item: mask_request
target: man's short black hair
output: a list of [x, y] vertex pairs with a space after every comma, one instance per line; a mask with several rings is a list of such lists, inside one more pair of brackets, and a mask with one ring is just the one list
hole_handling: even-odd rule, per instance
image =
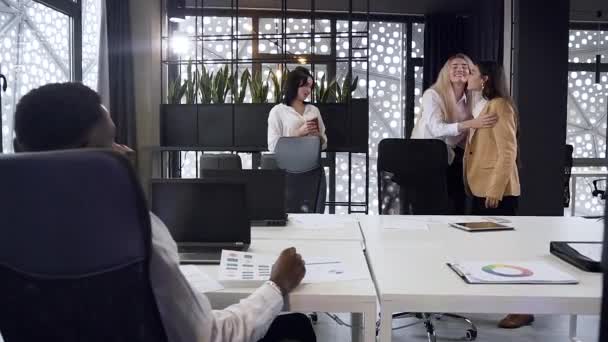
[[14, 119], [16, 139], [21, 148], [27, 151], [42, 151], [80, 147], [86, 145], [87, 136], [93, 127], [102, 119], [101, 98], [95, 91], [80, 83], [57, 83], [45, 85], [31, 91], [22, 98], [17, 105]]

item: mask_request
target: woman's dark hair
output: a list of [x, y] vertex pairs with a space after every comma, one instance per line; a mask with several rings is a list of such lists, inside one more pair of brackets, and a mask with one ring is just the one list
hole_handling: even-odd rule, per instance
[[488, 100], [491, 100], [495, 98], [502, 98], [513, 104], [510, 96], [504, 71], [502, 65], [496, 62], [490, 61], [482, 61], [477, 63], [476, 64], [482, 77], [487, 77], [482, 93], [483, 97]]
[[299, 66], [293, 70], [289, 72], [286, 80], [284, 94], [282, 102], [286, 105], [290, 105], [297, 97], [298, 89], [307, 83], [309, 78], [313, 79], [314, 83], [314, 78], [307, 68]]

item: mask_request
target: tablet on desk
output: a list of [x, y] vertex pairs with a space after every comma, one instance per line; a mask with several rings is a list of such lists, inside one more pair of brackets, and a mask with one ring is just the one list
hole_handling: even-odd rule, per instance
[[504, 224], [494, 222], [486, 221], [482, 221], [478, 222], [472, 222], [454, 223], [450, 223], [450, 226], [467, 231], [472, 232], [497, 231], [506, 230], [514, 230], [514, 227]]

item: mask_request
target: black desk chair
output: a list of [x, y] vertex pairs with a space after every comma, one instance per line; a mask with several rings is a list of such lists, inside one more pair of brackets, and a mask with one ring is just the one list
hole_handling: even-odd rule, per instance
[[567, 209], [570, 205], [571, 196], [570, 193], [570, 185], [571, 173], [573, 165], [573, 145], [566, 145], [565, 152], [564, 170], [563, 193], [563, 207]]
[[448, 214], [449, 206], [447, 191], [447, 147], [441, 140], [419, 139], [385, 139], [380, 142], [378, 149], [378, 159], [377, 163], [379, 210], [379, 214], [426, 215], [443, 215]]
[[309, 136], [305, 137], [281, 137], [277, 143], [275, 150], [275, 159], [278, 168], [286, 171], [287, 183], [287, 209], [289, 213], [321, 213], [325, 212], [326, 185], [324, 173], [321, 161], [321, 143], [319, 138], [315, 136]]
[[135, 174], [127, 160], [111, 152], [78, 150], [46, 153], [6, 155], [0, 157], [0, 215], [2, 222], [0, 233], [0, 330], [5, 342], [24, 341], [120, 341], [163, 342], [167, 340], [149, 281], [148, 261], [151, 247], [151, 234], [150, 219], [144, 197]]
[[[443, 215], [448, 214], [449, 208], [447, 192], [447, 147], [441, 140], [415, 139], [383, 139], [378, 146], [378, 159], [377, 163], [378, 181], [379, 214], [432, 215]], [[457, 315], [442, 313], [416, 313], [407, 312], [403, 313], [393, 314], [393, 318], [417, 318], [416, 322], [392, 329], [400, 329], [424, 323], [429, 341], [435, 342], [437, 337], [435, 332], [434, 321], [446, 318], [451, 318], [464, 321], [468, 326], [465, 332], [465, 339], [471, 341], [475, 340], [477, 336], [477, 328], [469, 318]]]

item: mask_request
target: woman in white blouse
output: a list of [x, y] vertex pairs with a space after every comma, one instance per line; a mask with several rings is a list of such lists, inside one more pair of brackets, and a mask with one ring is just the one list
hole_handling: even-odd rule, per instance
[[304, 101], [311, 95], [314, 84], [313, 78], [309, 71], [303, 67], [297, 67], [287, 75], [286, 88], [282, 103], [274, 106], [270, 112], [268, 120], [268, 147], [269, 151], [274, 152], [277, 141], [282, 137], [300, 137], [313, 135], [321, 137], [322, 149], [327, 148], [327, 138], [323, 121], [318, 108]]
[[464, 214], [466, 198], [463, 180], [463, 162], [464, 148], [467, 134], [470, 128], [477, 128], [494, 127], [498, 117], [492, 113], [474, 119], [471, 112], [470, 96], [467, 96], [467, 81], [470, 74], [470, 66], [474, 65], [469, 57], [463, 54], [456, 54], [448, 59], [441, 70], [434, 85], [425, 91], [422, 98], [422, 112], [412, 132], [411, 139], [439, 139], [445, 142], [448, 148], [448, 161], [450, 165], [448, 169], [447, 182], [452, 214]]

